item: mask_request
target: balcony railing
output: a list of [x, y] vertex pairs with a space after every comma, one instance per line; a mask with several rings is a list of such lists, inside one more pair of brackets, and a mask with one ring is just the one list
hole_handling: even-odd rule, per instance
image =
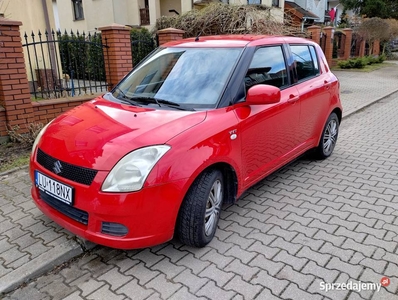
[[150, 25], [149, 10], [149, 8], [144, 8], [140, 9], [140, 18], [141, 24], [139, 25]]

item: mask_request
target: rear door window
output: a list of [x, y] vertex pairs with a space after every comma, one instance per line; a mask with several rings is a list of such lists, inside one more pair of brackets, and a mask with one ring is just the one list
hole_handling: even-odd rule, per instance
[[319, 66], [318, 61], [315, 50], [313, 46], [303, 45], [290, 45], [291, 51], [292, 52], [296, 67], [298, 79], [300, 81], [313, 77], [319, 74]]

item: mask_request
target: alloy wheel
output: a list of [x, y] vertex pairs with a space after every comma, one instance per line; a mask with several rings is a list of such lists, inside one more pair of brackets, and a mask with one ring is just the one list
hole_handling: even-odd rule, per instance
[[214, 228], [217, 224], [218, 218], [220, 213], [223, 196], [222, 186], [222, 182], [220, 180], [216, 180], [213, 185], [210, 191], [208, 199], [206, 205], [205, 218], [205, 232], [206, 236], [210, 235], [214, 232]]

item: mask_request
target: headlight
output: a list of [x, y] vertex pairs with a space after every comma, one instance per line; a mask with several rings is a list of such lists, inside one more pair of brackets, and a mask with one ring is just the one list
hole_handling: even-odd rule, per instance
[[136, 191], [141, 189], [148, 175], [154, 166], [158, 161], [171, 147], [166, 145], [160, 145], [156, 146], [152, 146], [139, 149], [132, 152], [123, 157], [112, 169], [106, 178], [102, 186], [101, 190], [105, 192], [129, 192]]
[[54, 119], [52, 120], [43, 127], [35, 139], [35, 140], [32, 147], [32, 153], [34, 152], [42, 136], [48, 127], [53, 121]]

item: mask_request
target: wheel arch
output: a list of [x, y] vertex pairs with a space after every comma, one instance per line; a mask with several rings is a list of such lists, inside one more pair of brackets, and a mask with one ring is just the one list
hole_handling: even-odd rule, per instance
[[208, 167], [204, 170], [202, 172], [209, 169], [217, 169], [221, 171], [223, 175], [224, 181], [225, 193], [224, 200], [224, 204], [231, 204], [235, 203], [237, 199], [238, 183], [238, 179], [235, 171], [233, 167], [227, 163], [221, 162], [212, 165]]
[[238, 177], [236, 172], [233, 166], [225, 162], [217, 162], [207, 166], [197, 173], [195, 177], [192, 181], [187, 189], [182, 202], [181, 201], [179, 211], [184, 200], [186, 195], [191, 187], [194, 183], [203, 173], [213, 169], [217, 169], [221, 171], [224, 179], [224, 187], [226, 187], [225, 194], [224, 203], [230, 204], [235, 203], [237, 199], [238, 189]]
[[330, 113], [335, 113], [337, 115], [339, 122], [339, 124], [341, 124], [342, 118], [342, 110], [338, 107], [337, 107]]

